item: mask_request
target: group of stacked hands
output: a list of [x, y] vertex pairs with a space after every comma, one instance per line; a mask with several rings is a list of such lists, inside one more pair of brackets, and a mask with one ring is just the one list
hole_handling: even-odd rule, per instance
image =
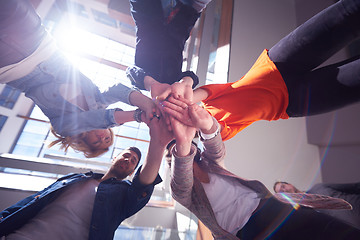
[[[334, 209], [352, 209], [351, 205], [342, 199], [300, 192], [272, 194], [260, 181], [242, 179], [224, 168], [225, 149], [223, 141], [228, 140], [253, 122], [260, 120], [272, 120], [311, 115], [333, 110], [360, 101], [360, 78], [356, 77], [360, 66], [359, 57], [322, 68], [316, 68], [337, 51], [360, 36], [360, 2], [356, 0], [341, 0], [327, 8], [303, 24], [281, 40], [269, 50], [265, 49], [245, 76], [233, 83], [206, 85], [193, 90], [199, 81], [196, 75], [190, 71], [182, 72], [182, 52], [191, 30], [205, 7], [212, 0], [130, 0], [132, 15], [137, 27], [135, 66], [128, 68], [127, 75], [135, 88], [130, 88], [118, 83], [103, 93], [86, 77], [67, 61], [41, 23], [41, 19], [27, 0], [15, 0], [0, 2], [0, 82], [19, 89], [35, 102], [49, 119], [57, 140], [50, 145], [60, 144], [65, 150], [69, 147], [82, 152], [87, 157], [95, 157], [106, 152], [113, 142], [114, 136], [111, 128], [129, 121], [145, 122], [150, 130], [150, 142], [147, 156], [136, 172], [132, 181], [125, 180], [138, 166], [141, 156], [139, 149], [132, 147], [127, 148], [113, 159], [112, 165], [105, 174], [90, 173], [65, 175], [47, 188], [17, 203], [1, 212], [0, 235], [8, 239], [112, 239], [115, 231], [121, 222], [143, 208], [149, 200], [155, 185], [161, 181], [158, 171], [165, 152], [171, 169], [171, 186], [173, 198], [194, 213], [210, 230], [215, 239], [359, 239], [360, 230], [340, 220], [314, 210], [319, 208]], [[106, 108], [118, 100], [139, 107], [135, 112]], [[203, 152], [192, 142], [197, 131], [204, 146]], [[146, 97], [138, 89], [150, 91], [152, 98]]]

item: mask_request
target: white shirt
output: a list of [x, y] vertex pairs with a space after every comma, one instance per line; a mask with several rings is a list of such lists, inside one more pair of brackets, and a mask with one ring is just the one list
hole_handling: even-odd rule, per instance
[[84, 240], [88, 239], [90, 223], [97, 189], [99, 183], [96, 179], [92, 179], [83, 182], [74, 184], [64, 191], [61, 195], [48, 205], [42, 209], [39, 213], [22, 227], [6, 237], [6, 240], [69, 240], [73, 239], [80, 240]]
[[214, 212], [218, 223], [225, 230], [235, 235], [247, 222], [258, 205], [259, 205], [260, 199], [254, 191], [244, 186], [235, 179], [228, 177], [222, 177], [216, 174], [208, 173], [210, 179], [210, 183], [201, 183], [204, 189]]

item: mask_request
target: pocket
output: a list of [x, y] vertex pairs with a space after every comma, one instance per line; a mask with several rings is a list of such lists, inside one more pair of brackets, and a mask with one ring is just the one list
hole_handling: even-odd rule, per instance
[[44, 73], [45, 73], [53, 79], [51, 79], [54, 83], [58, 83], [60, 84], [65, 83], [69, 83], [69, 77], [73, 75], [72, 74], [73, 68], [71, 62], [64, 56], [60, 53], [56, 53], [47, 60], [39, 64], [39, 69]]

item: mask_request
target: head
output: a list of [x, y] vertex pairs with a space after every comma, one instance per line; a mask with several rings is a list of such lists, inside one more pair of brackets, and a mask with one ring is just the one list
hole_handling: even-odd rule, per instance
[[141, 153], [139, 149], [135, 147], [130, 147], [126, 149], [125, 149], [114, 158], [112, 162], [112, 165], [109, 170], [110, 175], [117, 178], [118, 179], [124, 179], [129, 176], [134, 172], [138, 165], [140, 161], [141, 157]]
[[284, 192], [289, 193], [297, 193], [302, 192], [296, 188], [296, 187], [289, 183], [281, 181], [277, 181], [276, 183], [275, 181], [273, 188], [276, 193]]
[[57, 139], [49, 144], [49, 148], [59, 143], [60, 145], [60, 149], [64, 149], [66, 152], [69, 147], [73, 148], [77, 152], [83, 152], [84, 156], [88, 158], [92, 158], [97, 157], [103, 154], [108, 151], [110, 146], [113, 144], [114, 138], [114, 132], [110, 129], [99, 129], [86, 132], [71, 136], [64, 137], [55, 132], [52, 128], [51, 131]]
[[166, 146], [166, 150], [164, 152], [164, 157], [166, 161], [167, 162], [169, 167], [171, 166], [172, 150], [176, 143], [176, 140], [174, 139]]

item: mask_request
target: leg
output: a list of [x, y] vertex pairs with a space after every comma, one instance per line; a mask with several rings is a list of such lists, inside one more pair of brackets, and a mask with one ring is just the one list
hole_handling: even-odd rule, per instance
[[9, 1], [5, 0], [0, 0], [0, 68], [20, 61], [27, 57], [36, 50], [46, 33], [44, 28], [41, 24], [41, 20], [28, 0], [13, 0]]
[[318, 66], [342, 48], [360, 36], [360, 29], [359, 25], [360, 19], [360, 2], [357, 0], [341, 0], [317, 14], [296, 29], [280, 41], [269, 50], [269, 58], [276, 64], [285, 79], [287, 75], [300, 74], [310, 71]]
[[311, 115], [317, 114], [333, 110], [358, 101], [360, 77], [359, 76], [359, 61], [355, 60], [351, 63], [345, 62], [319, 69], [312, 72], [311, 71], [322, 63], [336, 52], [360, 36], [360, 2], [356, 0], [341, 0], [316, 15], [295, 30], [270, 49], [269, 54], [270, 59], [275, 63], [281, 73], [289, 91], [289, 105], [286, 112], [292, 117]]
[[289, 104], [287, 110], [289, 116], [294, 117], [312, 115], [329, 112], [356, 102], [360, 101], [360, 56], [346, 61], [320, 68], [303, 75], [295, 76], [291, 78], [294, 82], [288, 87], [289, 93]]
[[293, 210], [292, 207], [280, 202], [275, 199], [270, 198], [260, 210], [253, 214], [246, 225], [238, 232], [237, 236], [241, 239], [294, 239], [319, 239], [358, 239], [360, 232], [360, 230], [350, 226], [327, 215], [319, 213], [311, 209], [301, 208], [298, 210]]

